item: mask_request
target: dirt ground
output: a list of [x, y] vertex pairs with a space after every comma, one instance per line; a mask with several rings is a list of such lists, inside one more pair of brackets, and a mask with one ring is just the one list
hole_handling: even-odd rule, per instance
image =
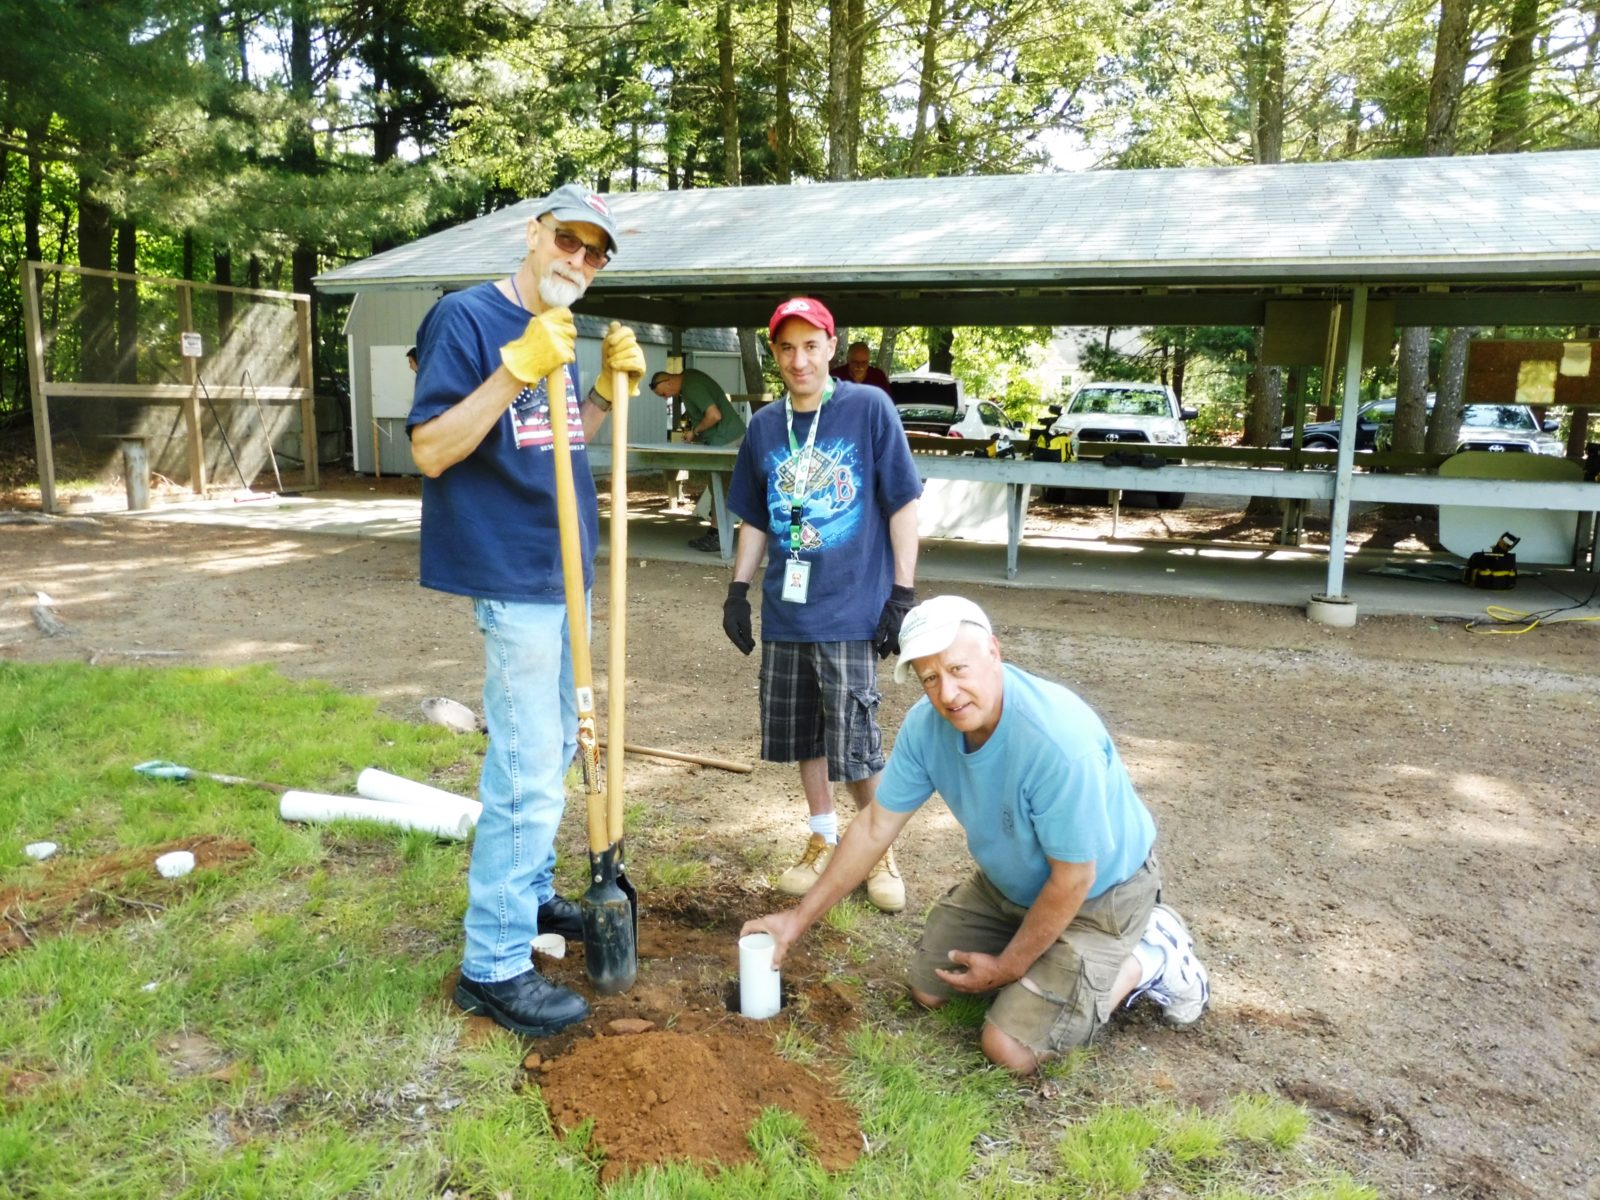
[[[1103, 714], [1159, 824], [1168, 897], [1188, 916], [1212, 973], [1213, 1009], [1195, 1028], [1176, 1032], [1135, 1016], [1112, 1025], [1093, 1063], [1107, 1099], [1164, 1098], [1207, 1106], [1245, 1089], [1273, 1092], [1307, 1105], [1334, 1157], [1391, 1196], [1600, 1198], [1600, 991], [1596, 990], [1600, 868], [1594, 812], [1600, 792], [1600, 623], [1550, 626], [1520, 637], [1475, 635], [1425, 619], [1366, 619], [1354, 630], [1329, 630], [1283, 608], [976, 586], [1010, 660], [1075, 688]], [[415, 545], [115, 521], [0, 525], [0, 659], [205, 664], [264, 663], [376, 698], [392, 716], [418, 721], [420, 699], [446, 694], [478, 707], [482, 654], [466, 602], [417, 587]], [[630, 579], [629, 741], [755, 762], [757, 669], [722, 639], [718, 613], [727, 576], [715, 565], [634, 562]], [[636, 879], [655, 855], [710, 864], [723, 905], [704, 927], [726, 931], [741, 909], [777, 900], [765, 885], [804, 842], [803, 806], [793, 769], [760, 764], [750, 776], [633, 758], [628, 793], [645, 815], [629, 836]], [[910, 898], [906, 915], [882, 920], [892, 948], [911, 944], [926, 906], [967, 868], [961, 833], [937, 802], [911, 821], [899, 851]], [[1024, 1083], [1042, 1165], [1054, 1123], [1067, 1118], [1050, 1091]], [[602, 570], [595, 594], [596, 677], [603, 698], [609, 600]], [[883, 722], [891, 734], [914, 695], [884, 675]], [[47, 638], [29, 614], [36, 592], [46, 592], [68, 632]], [[869, 965], [868, 992], [896, 988], [895, 961], [880, 954]], [[821, 1026], [859, 1018], [862, 999], [836, 997]], [[730, 979], [731, 943], [702, 981], [711, 994]], [[577, 805], [562, 832], [564, 852], [583, 854]]]

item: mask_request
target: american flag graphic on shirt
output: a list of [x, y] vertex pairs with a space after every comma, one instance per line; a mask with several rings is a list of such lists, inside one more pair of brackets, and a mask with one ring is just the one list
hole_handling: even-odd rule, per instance
[[[518, 449], [534, 447], [548, 451], [553, 449], [553, 437], [550, 419], [546, 380], [540, 380], [537, 384], [525, 387], [518, 393], [511, 410], [516, 445]], [[568, 365], [566, 392], [568, 429], [571, 444], [574, 448], [586, 445], [581, 414], [581, 404], [573, 371]]]

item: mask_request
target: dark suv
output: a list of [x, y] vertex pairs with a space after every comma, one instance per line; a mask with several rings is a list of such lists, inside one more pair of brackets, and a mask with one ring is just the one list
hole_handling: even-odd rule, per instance
[[[1529, 406], [1520, 404], [1471, 404], [1465, 406], [1455, 451], [1478, 450], [1501, 452], [1525, 452], [1560, 457], [1565, 447], [1553, 434], [1559, 427], [1559, 421], [1549, 417], [1541, 424]], [[1392, 442], [1395, 399], [1389, 398], [1367, 403], [1359, 408], [1356, 417], [1356, 450], [1361, 451], [1388, 449]], [[1337, 450], [1342, 428], [1338, 421], [1306, 423], [1302, 431], [1301, 447], [1317, 450]], [[1287, 447], [1293, 444], [1293, 430], [1291, 426], [1282, 428], [1279, 445]], [[1428, 396], [1427, 409], [1431, 412], [1435, 398]]]

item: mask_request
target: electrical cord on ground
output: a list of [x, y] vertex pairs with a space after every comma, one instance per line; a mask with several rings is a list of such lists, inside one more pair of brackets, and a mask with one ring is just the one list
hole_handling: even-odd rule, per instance
[[1470, 633], [1504, 635], [1521, 635], [1541, 626], [1566, 623], [1600, 622], [1600, 614], [1581, 616], [1558, 616], [1587, 608], [1600, 593], [1600, 581], [1597, 581], [1586, 598], [1568, 605], [1531, 612], [1522, 612], [1498, 605], [1487, 606], [1483, 616], [1473, 618], [1465, 623], [1464, 628]]

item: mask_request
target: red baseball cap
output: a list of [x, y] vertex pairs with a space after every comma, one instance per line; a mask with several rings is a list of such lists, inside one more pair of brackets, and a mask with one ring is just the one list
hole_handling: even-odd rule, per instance
[[815, 299], [801, 297], [788, 300], [779, 305], [769, 322], [769, 338], [775, 337], [779, 327], [788, 318], [797, 317], [813, 325], [831, 337], [835, 331], [834, 318], [827, 308]]

